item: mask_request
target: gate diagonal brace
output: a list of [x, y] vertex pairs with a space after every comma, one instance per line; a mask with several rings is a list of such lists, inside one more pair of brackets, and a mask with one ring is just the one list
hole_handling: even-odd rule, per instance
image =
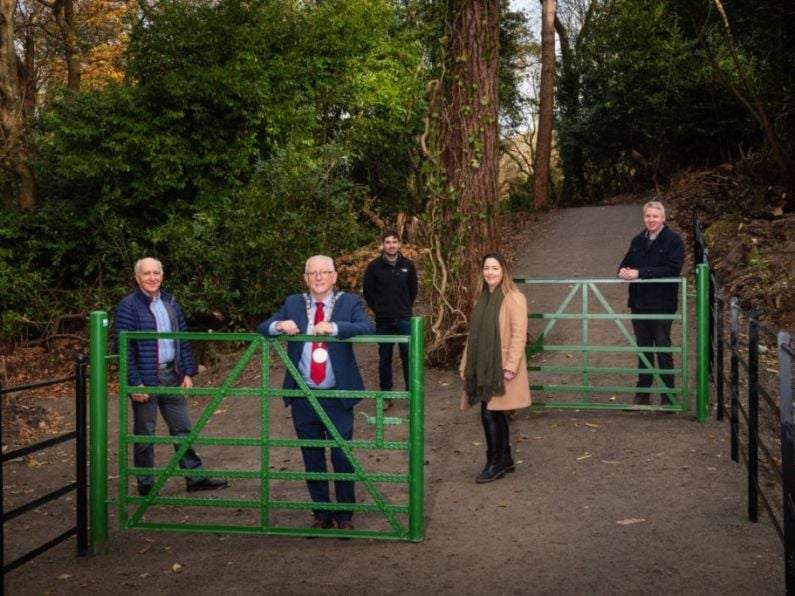
[[[320, 393], [325, 397], [344, 397], [361, 393], [354, 391], [326, 391], [320, 392], [310, 389], [303, 377], [289, 358], [281, 342], [277, 341], [273, 347], [282, 360], [287, 370], [295, 381], [303, 395], [311, 405], [332, 437], [335, 444], [344, 454], [353, 468], [357, 479], [362, 482], [375, 502], [384, 514], [395, 532], [404, 533], [408, 530], [403, 527], [395, 516], [391, 508], [387, 506], [380, 492], [365, 472], [346, 441], [342, 437], [318, 401], [316, 394]], [[338, 395], [344, 392], [344, 396]]]

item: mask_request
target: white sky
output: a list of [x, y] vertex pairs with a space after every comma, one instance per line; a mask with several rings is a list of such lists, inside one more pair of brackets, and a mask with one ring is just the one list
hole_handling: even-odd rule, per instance
[[522, 11], [528, 14], [530, 21], [531, 29], [535, 30], [540, 27], [540, 6], [541, 4], [539, 0], [511, 0], [510, 4], [513, 10]]

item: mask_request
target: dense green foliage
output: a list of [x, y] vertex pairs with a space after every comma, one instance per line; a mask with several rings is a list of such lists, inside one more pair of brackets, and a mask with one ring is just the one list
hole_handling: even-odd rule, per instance
[[[422, 216], [430, 196], [447, 191], [419, 147], [432, 80], [440, 78], [444, 56], [446, 3], [440, 0], [210, 1], [160, 0], [130, 23], [123, 81], [75, 94], [47, 89], [47, 103], [39, 106], [30, 143], [39, 190], [39, 208], [33, 213], [15, 210], [13, 177], [4, 161], [0, 166], [0, 338], [11, 339], [41, 334], [61, 314], [111, 308], [133, 286], [132, 267], [137, 258], [151, 254], [165, 261], [167, 288], [177, 293], [195, 325], [218, 313], [230, 327], [248, 328], [275, 307], [287, 293], [301, 289], [300, 273], [305, 257], [320, 252], [337, 255], [375, 239], [376, 231], [362, 214], [368, 209], [389, 222], [398, 212]], [[568, 34], [557, 73], [556, 137], [560, 171], [553, 177], [564, 204], [588, 203], [610, 194], [664, 184], [678, 170], [733, 160], [750, 152], [772, 158], [777, 175], [786, 178], [786, 156], [795, 155], [795, 19], [791, 0], [723, 0], [731, 38], [712, 0], [600, 0], [590, 3], [558, 1]], [[510, 12], [503, 0], [500, 36], [500, 119], [504, 132], [529, 127], [522, 76], [538, 48], [531, 43], [525, 16]], [[530, 181], [506, 205], [528, 208]], [[592, 6], [591, 12], [572, 19], [565, 9]], [[444, 217], [464, 217], [450, 210]]]
[[[304, 258], [319, 252], [335, 255], [369, 241], [373, 234], [359, 219], [362, 203], [377, 194], [392, 213], [406, 205], [406, 182], [414, 168], [407, 157], [421, 118], [422, 52], [410, 29], [397, 27], [397, 15], [387, 0], [352, 0], [320, 3], [313, 8], [290, 2], [267, 3], [232, 0], [218, 3], [159, 2], [158, 10], [134, 25], [126, 65], [127, 80], [118, 85], [69, 97], [42, 115], [38, 136], [41, 207], [34, 215], [7, 214], [0, 226], [4, 246], [0, 266], [13, 273], [0, 282], [6, 332], [17, 315], [43, 320], [59, 312], [111, 307], [132, 285], [132, 267], [136, 259], [148, 253], [165, 261], [167, 287], [179, 295], [190, 317], [218, 311], [233, 326], [249, 326], [275, 307], [286, 293], [299, 290]], [[59, 301], [40, 293], [42, 288], [58, 288]]]
[[[588, 202], [613, 193], [665, 183], [670, 175], [684, 168], [702, 167], [739, 158], [742, 151], [772, 149], [758, 121], [745, 104], [753, 92], [758, 93], [762, 106], [772, 118], [790, 154], [795, 137], [791, 119], [795, 106], [795, 55], [791, 50], [795, 26], [795, 12], [788, 0], [773, 0], [752, 3], [730, 0], [723, 2], [737, 47], [738, 70], [720, 19], [711, 2], [664, 0], [612, 0], [598, 3], [573, 46], [570, 68], [561, 70], [558, 88], [558, 132], [565, 179], [565, 202]], [[745, 96], [741, 100], [729, 88], [735, 83]], [[742, 76], [750, 78], [752, 90], [742, 87]]]

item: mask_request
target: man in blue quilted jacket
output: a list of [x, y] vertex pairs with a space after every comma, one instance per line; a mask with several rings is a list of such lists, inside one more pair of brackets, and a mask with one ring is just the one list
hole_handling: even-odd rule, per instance
[[[117, 345], [119, 348], [121, 331], [181, 332], [188, 331], [184, 316], [174, 297], [160, 289], [163, 279], [163, 266], [159, 260], [147, 257], [139, 260], [135, 265], [135, 278], [139, 289], [122, 299], [116, 308], [115, 323]], [[127, 381], [129, 387], [164, 386], [191, 388], [196, 369], [190, 344], [187, 340], [153, 339], [130, 341], [127, 352]], [[157, 412], [159, 408], [172, 436], [185, 436], [192, 432], [187, 400], [182, 395], [151, 395], [143, 391], [131, 394], [135, 435], [151, 436], [155, 434]], [[193, 476], [186, 479], [187, 491], [212, 490], [229, 486], [226, 479]], [[154, 468], [154, 445], [137, 443], [134, 447], [134, 465], [139, 468]], [[182, 469], [195, 470], [202, 468], [202, 463], [197, 453], [190, 446], [178, 464]], [[143, 475], [137, 477], [138, 491], [141, 496], [148, 496], [154, 484], [153, 476]]]

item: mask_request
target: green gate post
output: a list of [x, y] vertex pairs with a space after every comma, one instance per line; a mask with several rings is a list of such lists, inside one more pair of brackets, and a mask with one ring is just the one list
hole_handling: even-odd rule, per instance
[[424, 321], [422, 317], [412, 317], [411, 321], [409, 350], [410, 358], [409, 368], [410, 414], [409, 481], [409, 539], [418, 542], [423, 540], [424, 514]]
[[696, 357], [696, 411], [697, 421], [702, 423], [706, 421], [708, 414], [709, 382], [708, 374], [709, 362], [709, 311], [710, 307], [709, 300], [709, 291], [710, 275], [708, 263], [696, 265], [696, 316], [697, 320]]
[[108, 430], [107, 407], [107, 364], [106, 359], [109, 321], [106, 311], [93, 311], [90, 315], [89, 329], [90, 343], [89, 353], [90, 375], [90, 487], [89, 503], [90, 539], [92, 554], [106, 554], [108, 550], [107, 475], [107, 444]]

